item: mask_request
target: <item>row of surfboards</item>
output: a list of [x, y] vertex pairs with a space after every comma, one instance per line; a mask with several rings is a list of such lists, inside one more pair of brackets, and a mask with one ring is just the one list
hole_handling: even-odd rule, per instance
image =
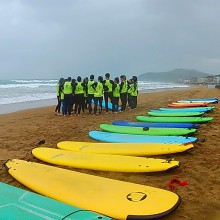
[[[0, 215], [4, 219], [25, 219], [138, 219], [149, 219], [158, 218], [168, 214], [177, 208], [181, 201], [180, 196], [172, 192], [152, 187], [99, 177], [43, 164], [14, 159], [6, 162], [5, 166], [9, 173], [22, 184], [45, 197], [4, 184], [0, 182], [0, 191], [4, 198], [0, 200], [0, 213], [5, 213]], [[33, 155], [43, 161], [57, 165], [96, 170], [123, 172], [150, 172], [163, 171], [180, 166], [179, 161], [138, 157], [139, 156], [146, 156], [168, 154], [182, 152], [193, 148], [192, 142], [196, 141], [196, 137], [180, 136], [177, 135], [187, 135], [195, 132], [199, 124], [212, 120], [212, 117], [194, 117], [202, 115], [206, 112], [210, 111], [215, 107], [206, 107], [208, 103], [215, 103], [219, 100], [216, 98], [209, 99], [189, 100], [182, 100], [178, 103], [171, 104], [185, 108], [164, 108], [152, 111], [161, 114], [155, 117], [157, 122], [147, 121], [144, 117], [144, 122], [132, 122], [114, 121], [112, 125], [105, 124], [99, 125], [105, 132], [97, 131], [91, 131], [89, 134], [93, 139], [109, 143], [97, 143], [64, 141], [57, 144], [60, 149], [42, 148], [36, 148], [32, 150]], [[199, 118], [189, 123], [185, 123], [177, 122], [179, 118]], [[176, 113], [174, 122], [172, 113]], [[172, 119], [171, 122], [167, 122], [168, 118]], [[195, 105], [199, 107], [190, 107]], [[141, 119], [137, 116], [137, 120]]]

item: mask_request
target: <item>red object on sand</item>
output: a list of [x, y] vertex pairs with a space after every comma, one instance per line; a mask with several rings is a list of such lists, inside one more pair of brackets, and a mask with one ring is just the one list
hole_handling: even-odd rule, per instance
[[184, 103], [180, 104], [168, 104], [168, 107], [177, 108], [193, 107], [205, 107], [209, 104], [207, 103]]
[[180, 186], [187, 186], [188, 184], [188, 182], [186, 181], [181, 182], [178, 178], [172, 178], [169, 183], [169, 186], [170, 190], [174, 190], [174, 187], [175, 189], [174, 183], [178, 184]]

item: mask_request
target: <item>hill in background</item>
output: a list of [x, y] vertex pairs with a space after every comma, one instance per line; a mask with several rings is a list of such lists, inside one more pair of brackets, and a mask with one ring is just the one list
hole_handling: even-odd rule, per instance
[[193, 78], [202, 77], [206, 77], [212, 75], [210, 74], [198, 71], [194, 69], [174, 69], [174, 70], [166, 72], [149, 72], [141, 74], [138, 78], [139, 81], [143, 81], [160, 82], [170, 82], [181, 83], [185, 81], [183, 80], [188, 80]]

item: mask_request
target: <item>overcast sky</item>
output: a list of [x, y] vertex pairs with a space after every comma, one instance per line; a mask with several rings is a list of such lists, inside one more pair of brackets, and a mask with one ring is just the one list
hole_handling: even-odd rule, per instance
[[92, 74], [98, 75], [110, 72], [113, 76], [124, 74], [139, 74], [152, 71], [167, 71], [176, 68], [189, 68], [215, 74], [220, 74], [220, 0], [214, 0], [0, 0], [0, 79], [15, 78], [55, 78], [78, 75], [86, 76]]

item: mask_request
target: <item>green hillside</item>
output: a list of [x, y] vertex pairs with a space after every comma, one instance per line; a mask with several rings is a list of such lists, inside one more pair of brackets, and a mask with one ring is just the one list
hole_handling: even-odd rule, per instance
[[174, 69], [174, 70], [166, 72], [149, 72], [141, 74], [138, 78], [138, 80], [143, 81], [162, 82], [183, 82], [184, 80], [191, 79], [196, 77], [207, 76], [212, 75], [202, 72], [198, 71], [194, 69]]

